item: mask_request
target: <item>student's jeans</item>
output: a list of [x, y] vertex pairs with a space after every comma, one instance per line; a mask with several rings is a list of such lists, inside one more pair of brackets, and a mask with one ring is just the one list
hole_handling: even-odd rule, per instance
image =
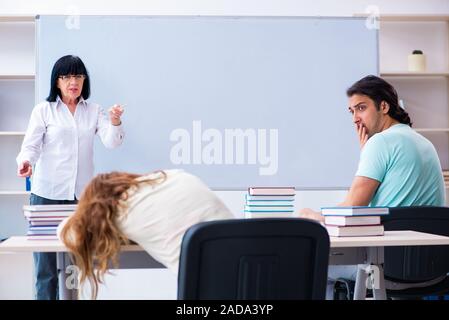
[[[37, 253], [33, 253], [35, 272], [35, 278], [36, 300], [58, 300], [58, 278], [56, 262], [56, 253], [39, 252]], [[31, 193], [30, 202], [31, 205], [77, 204], [77, 200], [53, 200], [41, 197]]]

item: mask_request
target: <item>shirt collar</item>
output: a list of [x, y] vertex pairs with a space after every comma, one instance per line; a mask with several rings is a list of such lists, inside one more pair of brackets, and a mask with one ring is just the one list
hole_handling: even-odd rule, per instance
[[82, 96], [80, 96], [78, 104], [80, 104], [80, 103], [86, 106], [87, 105], [87, 101], [85, 100], [84, 99]]
[[[78, 105], [81, 104], [85, 106], [87, 106], [87, 102], [81, 95], [79, 99]], [[59, 95], [58, 94], [55, 102], [55, 105], [56, 107], [60, 105], [62, 102], [63, 104], [63, 102]]]

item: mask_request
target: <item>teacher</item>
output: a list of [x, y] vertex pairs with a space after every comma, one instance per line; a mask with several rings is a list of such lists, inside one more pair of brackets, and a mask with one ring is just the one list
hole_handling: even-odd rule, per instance
[[[99, 105], [87, 101], [90, 95], [90, 80], [88, 72], [82, 60], [78, 56], [68, 55], [62, 57], [54, 64], [51, 75], [50, 92], [46, 100], [36, 105], [32, 111], [29, 123], [20, 152], [16, 159], [18, 166], [18, 177], [30, 177], [34, 171], [31, 189], [30, 205], [76, 204], [84, 188], [94, 175], [93, 155], [94, 136], [98, 134], [103, 144], [108, 148], [114, 148], [122, 144], [124, 134], [121, 118], [123, 111], [121, 106], [116, 104], [109, 109], [109, 118]], [[34, 258], [36, 282], [36, 300], [51, 300], [58, 299], [58, 283], [55, 253], [33, 253]]]

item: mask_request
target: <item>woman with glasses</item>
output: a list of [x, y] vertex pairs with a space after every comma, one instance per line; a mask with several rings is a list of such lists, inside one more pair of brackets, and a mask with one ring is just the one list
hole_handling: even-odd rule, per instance
[[[95, 135], [99, 136], [104, 145], [108, 148], [113, 148], [121, 145], [124, 135], [121, 119], [123, 111], [122, 107], [116, 104], [109, 109], [108, 116], [98, 104], [86, 101], [90, 95], [90, 80], [88, 72], [82, 60], [78, 56], [68, 55], [57, 60], [52, 70], [49, 95], [45, 101], [40, 103], [34, 107], [19, 155], [17, 156], [18, 176], [23, 177], [29, 177], [33, 174], [30, 201], [30, 205], [67, 204], [77, 203], [82, 191], [93, 176], [94, 171], [93, 158], [93, 147]], [[36, 299], [41, 300], [58, 299], [58, 285], [55, 253], [34, 253], [36, 280]]]

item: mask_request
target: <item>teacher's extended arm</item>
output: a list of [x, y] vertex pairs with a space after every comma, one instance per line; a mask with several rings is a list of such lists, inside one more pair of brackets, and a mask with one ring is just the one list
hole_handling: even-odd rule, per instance
[[108, 148], [114, 148], [122, 144], [124, 137], [124, 132], [121, 117], [123, 113], [123, 108], [119, 105], [116, 104], [108, 110], [109, 115], [109, 119], [105, 112], [100, 107], [99, 110], [97, 128], [97, 133], [100, 137], [104, 145]]

